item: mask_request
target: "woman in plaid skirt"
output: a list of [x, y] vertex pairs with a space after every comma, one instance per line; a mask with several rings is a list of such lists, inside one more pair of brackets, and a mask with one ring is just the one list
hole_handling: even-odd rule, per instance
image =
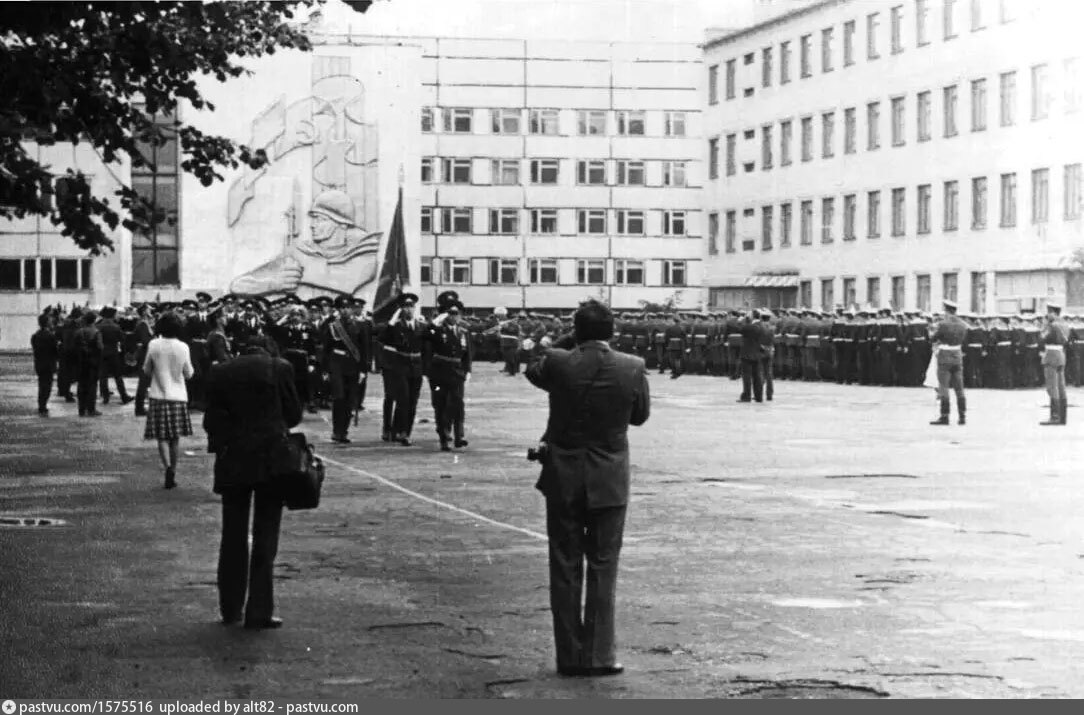
[[188, 408], [188, 396], [185, 381], [194, 375], [188, 346], [179, 339], [183, 325], [179, 316], [172, 312], [167, 312], [157, 322], [157, 331], [161, 335], [150, 342], [142, 370], [150, 380], [148, 395], [150, 403], [147, 413], [144, 438], [157, 440], [159, 453], [165, 472], [165, 489], [173, 489], [176, 485], [175, 478], [179, 437], [193, 435]]

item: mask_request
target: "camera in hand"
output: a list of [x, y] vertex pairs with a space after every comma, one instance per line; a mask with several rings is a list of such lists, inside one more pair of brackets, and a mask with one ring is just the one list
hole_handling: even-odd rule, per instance
[[549, 445], [545, 442], [539, 442], [537, 447], [528, 448], [527, 453], [527, 460], [542, 463], [546, 461], [549, 455]]

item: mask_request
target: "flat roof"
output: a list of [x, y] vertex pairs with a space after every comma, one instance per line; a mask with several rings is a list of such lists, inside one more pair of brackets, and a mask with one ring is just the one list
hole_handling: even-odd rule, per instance
[[700, 45], [703, 50], [708, 50], [718, 46], [732, 42], [747, 36], [753, 35], [773, 26], [782, 24], [806, 15], [813, 13], [830, 6], [849, 2], [852, 0], [819, 0], [764, 21], [739, 30], [730, 34], [709, 41]]

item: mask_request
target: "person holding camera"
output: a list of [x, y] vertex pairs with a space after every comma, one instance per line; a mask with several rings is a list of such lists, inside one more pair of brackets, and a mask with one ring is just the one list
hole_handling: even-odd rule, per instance
[[[613, 336], [614, 318], [609, 308], [595, 300], [582, 304], [574, 316], [575, 345], [567, 349], [550, 348], [529, 365], [525, 375], [531, 383], [549, 394], [549, 413], [546, 432], [538, 449], [528, 454], [541, 462], [542, 471], [536, 487], [545, 496], [549, 545], [550, 600], [553, 619], [558, 673], [568, 676], [599, 676], [619, 674], [624, 669], [616, 660], [614, 612], [618, 561], [629, 495], [630, 461], [627, 433], [629, 425], [644, 425], [650, 414], [649, 390], [644, 359], [615, 351], [606, 343]], [[586, 602], [581, 606], [586, 564]]]

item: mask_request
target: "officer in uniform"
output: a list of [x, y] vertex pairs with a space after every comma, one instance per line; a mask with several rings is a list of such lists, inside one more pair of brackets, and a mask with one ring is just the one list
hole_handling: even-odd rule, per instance
[[291, 296], [290, 307], [285, 315], [277, 321], [273, 336], [282, 349], [282, 357], [290, 363], [294, 370], [294, 383], [300, 402], [308, 407], [312, 403], [310, 369], [310, 355], [316, 354], [317, 342], [317, 335], [306, 321], [303, 306], [297, 296]]
[[658, 368], [658, 374], [663, 374], [668, 367], [665, 331], [667, 323], [663, 314], [656, 314], [656, 319], [652, 325], [652, 344], [655, 356], [655, 362], [654, 366]]
[[1066, 376], [1067, 382], [1077, 387], [1084, 385], [1084, 327], [1079, 316], [1073, 316], [1069, 324], [1070, 332], [1070, 341], [1067, 350], [1067, 363]]
[[741, 378], [742, 367], [740, 354], [741, 354], [742, 339], [741, 330], [744, 323], [742, 311], [732, 309], [726, 323], [726, 343], [727, 361], [730, 369], [729, 376], [732, 381]]
[[990, 336], [988, 343], [993, 365], [992, 375], [993, 379], [992, 385], [1000, 389], [1011, 389], [1014, 384], [1012, 367], [1013, 355], [1013, 334], [1008, 316], [1000, 316], [994, 320], [993, 325], [989, 330]]
[[774, 376], [773, 378], [776, 351], [780, 348], [776, 346], [777, 341], [776, 328], [771, 324], [772, 314], [770, 310], [765, 308], [760, 310], [760, 319], [762, 326], [762, 330], [760, 334], [760, 340], [764, 354], [761, 360], [762, 367], [761, 371], [764, 385], [764, 397], [769, 402], [773, 400], [774, 392]]
[[665, 328], [663, 335], [666, 347], [667, 361], [671, 370], [671, 379], [677, 379], [683, 374], [684, 360], [687, 349], [687, 333], [679, 315], [675, 314], [670, 325]]
[[383, 441], [396, 441], [406, 447], [412, 444], [410, 439], [423, 377], [422, 350], [427, 328], [423, 321], [414, 316], [419, 296], [412, 293], [402, 293], [397, 300], [399, 308], [380, 332], [380, 342], [382, 346], [382, 372], [385, 390], [382, 437]]
[[504, 362], [503, 372], [508, 375], [514, 376], [519, 374], [519, 352], [521, 340], [521, 328], [519, 320], [507, 319], [507, 309], [500, 307], [495, 310], [495, 314], [500, 318], [497, 331], [500, 337], [500, 349], [501, 357]]
[[964, 345], [964, 383], [967, 388], [985, 388], [985, 359], [987, 355], [987, 344], [989, 337], [985, 328], [979, 324], [976, 316], [969, 314], [963, 316], [968, 325], [968, 329]]
[[123, 345], [124, 335], [115, 319], [117, 311], [113, 306], [104, 306], [101, 311], [101, 319], [97, 325], [102, 341], [102, 356], [100, 378], [100, 392], [103, 404], [108, 404], [110, 399], [109, 380], [113, 379], [122, 404], [127, 404], [135, 399], [128, 394], [123, 377]]
[[472, 364], [472, 348], [468, 331], [460, 322], [464, 305], [456, 298], [447, 297], [438, 309], [440, 313], [426, 328], [425, 336], [426, 346], [425, 356], [437, 431], [442, 451], [450, 451], [449, 441], [454, 437], [455, 448], [467, 446], [468, 442], [464, 437], [464, 422], [465, 418], [464, 395], [465, 382], [469, 380]]
[[940, 407], [940, 416], [935, 420], [930, 422], [931, 425], [948, 425], [951, 406], [949, 390], [955, 391], [957, 401], [958, 423], [962, 425], [966, 423], [966, 401], [963, 379], [963, 353], [962, 346], [968, 331], [968, 326], [957, 314], [957, 304], [946, 299], [943, 303], [946, 314], [932, 337], [932, 341], [938, 346], [937, 355], [938, 391]]
[[1066, 425], [1067, 399], [1065, 375], [1066, 355], [1065, 351], [1069, 341], [1069, 327], [1061, 320], [1061, 304], [1047, 302], [1046, 327], [1042, 334], [1042, 345], [1044, 349], [1042, 360], [1046, 388], [1050, 402], [1050, 417], [1040, 425]]
[[373, 368], [371, 357], [374, 351], [373, 346], [374, 342], [373, 338], [374, 328], [373, 322], [365, 310], [366, 300], [359, 298], [354, 298], [352, 302], [354, 321], [358, 324], [360, 331], [359, 342], [365, 346], [365, 354], [370, 357], [362, 365], [362, 371], [358, 388], [357, 402], [355, 406], [355, 425], [357, 421], [357, 412], [365, 410], [364, 403], [367, 391], [368, 377]]
[[357, 401], [357, 388], [363, 365], [368, 362], [367, 345], [360, 344], [361, 332], [349, 311], [352, 301], [351, 296], [341, 295], [335, 298], [336, 313], [324, 323], [320, 334], [322, 349], [322, 369], [328, 376], [332, 409], [332, 441], [345, 444], [350, 442], [348, 436], [351, 414]]

